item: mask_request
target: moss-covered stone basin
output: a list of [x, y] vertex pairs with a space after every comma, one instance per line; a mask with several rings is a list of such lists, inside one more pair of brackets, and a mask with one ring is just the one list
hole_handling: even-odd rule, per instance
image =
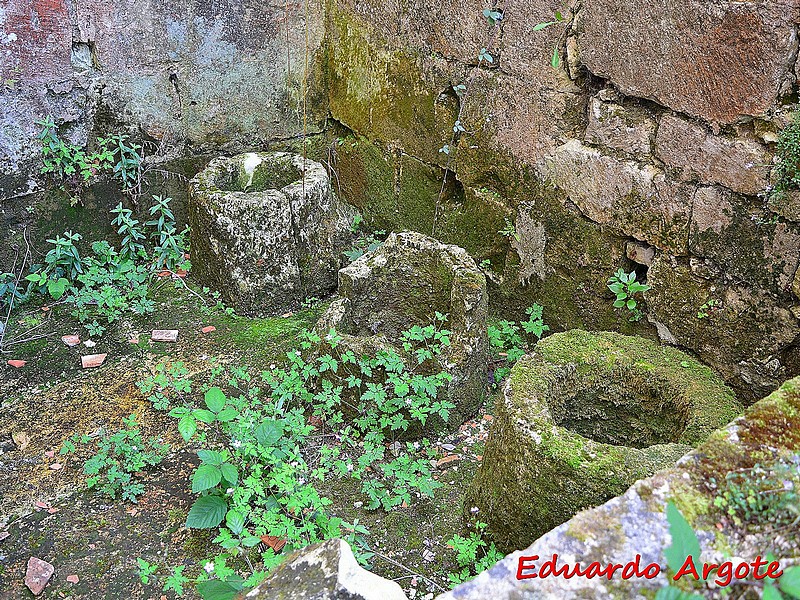
[[467, 510], [478, 508], [478, 520], [485, 521], [502, 550], [509, 551], [524, 548], [546, 532], [564, 522], [584, 508], [596, 506], [621, 493], [635, 482], [671, 465], [718, 428], [735, 418], [743, 410], [732, 391], [708, 368], [678, 350], [646, 339], [614, 333], [573, 330], [548, 337], [538, 343], [533, 354], [525, 356], [515, 365], [495, 410], [495, 418], [481, 468], [467, 493]]
[[351, 224], [356, 211], [338, 200], [332, 190], [327, 172], [321, 164], [298, 155], [284, 152], [266, 152], [216, 158], [190, 182], [190, 217], [193, 272], [203, 284], [221, 293], [227, 302], [241, 312], [253, 315], [281, 313], [295, 309], [305, 298], [326, 296], [336, 288], [336, 273], [341, 265], [342, 253], [352, 242]]

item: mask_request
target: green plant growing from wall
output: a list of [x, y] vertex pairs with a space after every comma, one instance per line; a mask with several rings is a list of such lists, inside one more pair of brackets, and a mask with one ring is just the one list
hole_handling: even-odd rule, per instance
[[608, 279], [607, 286], [616, 296], [613, 306], [616, 308], [623, 308], [628, 310], [630, 314], [629, 321], [635, 322], [640, 320], [643, 315], [642, 311], [638, 308], [638, 303], [635, 296], [650, 289], [650, 286], [638, 282], [635, 270], [627, 274], [621, 267]]
[[791, 116], [788, 124], [779, 134], [776, 151], [777, 163], [772, 172], [772, 185], [767, 191], [769, 199], [783, 200], [790, 191], [800, 189], [800, 111], [795, 111]]
[[509, 218], [505, 218], [504, 223], [504, 227], [497, 233], [500, 235], [509, 239], [513, 239], [518, 242], [521, 240], [513, 222]]
[[[431, 235], [435, 235], [440, 205], [445, 193], [452, 160], [462, 136], [469, 133], [463, 125], [463, 111], [477, 70], [473, 70], [466, 80], [452, 85], [452, 89], [459, 101], [458, 111], [450, 140], [444, 143], [438, 151], [446, 156], [441, 187], [436, 199], [433, 219], [431, 225]], [[477, 51], [477, 64], [478, 70], [485, 68], [498, 68], [497, 57], [492, 54], [492, 50], [501, 32], [501, 26], [504, 22], [505, 16], [504, 10], [496, 5], [483, 9], [482, 14], [488, 27], [486, 44]], [[565, 23], [566, 19], [561, 11], [555, 11], [553, 20], [536, 24], [533, 28], [534, 33], [555, 25]], [[555, 45], [550, 65], [555, 69], [559, 69], [561, 65], [559, 47], [563, 42], [567, 29]]]
[[111, 173], [119, 182], [122, 190], [130, 194], [139, 187], [142, 163], [141, 146], [130, 141], [127, 135], [119, 134], [97, 138], [97, 149], [91, 152], [61, 138], [53, 118], [49, 116], [42, 120], [34, 122], [42, 128], [37, 136], [41, 144], [42, 174], [48, 175], [60, 186], [71, 194], [71, 205], [79, 203], [82, 190], [103, 173]]
[[710, 314], [717, 311], [721, 309], [722, 303], [719, 299], [711, 298], [704, 303], [698, 310], [697, 319], [701, 320], [706, 319], [710, 316]]

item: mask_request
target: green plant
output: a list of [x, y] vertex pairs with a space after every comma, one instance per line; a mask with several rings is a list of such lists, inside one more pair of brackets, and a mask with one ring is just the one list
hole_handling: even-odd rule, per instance
[[151, 219], [144, 224], [155, 229], [150, 237], [157, 239], [153, 252], [156, 269], [166, 268], [170, 270], [188, 270], [188, 262], [184, 257], [184, 249], [186, 245], [186, 237], [189, 231], [188, 227], [181, 232], [177, 234], [174, 215], [169, 205], [171, 198], [159, 196], [153, 196], [154, 204], [149, 210]]
[[141, 175], [141, 167], [143, 159], [139, 152], [142, 146], [129, 141], [128, 135], [116, 134], [105, 138], [99, 138], [98, 141], [101, 147], [112, 155], [108, 162], [113, 164], [113, 174], [120, 180], [123, 191], [132, 191], [138, 187]]
[[141, 171], [142, 157], [139, 153], [141, 146], [128, 141], [128, 135], [120, 134], [97, 138], [97, 149], [93, 152], [61, 139], [56, 125], [52, 117], [48, 116], [43, 120], [35, 122], [42, 128], [38, 135], [41, 146], [42, 167], [41, 172], [53, 178], [58, 184], [74, 193], [78, 193], [97, 176], [104, 172], [110, 171], [120, 182], [123, 191], [130, 192], [138, 187]]
[[[436, 419], [447, 420], [453, 404], [437, 396], [450, 379], [438, 362], [450, 343], [445, 314], [436, 313], [432, 324], [410, 328], [401, 338], [400, 350], [379, 350], [360, 356], [342, 346], [342, 337], [333, 329], [323, 336], [307, 331], [299, 335], [300, 349], [287, 353], [286, 364], [255, 376], [247, 369], [213, 367], [200, 404], [193, 402], [190, 393], [198, 387], [188, 379], [184, 367], [166, 363], [139, 385], [158, 409], [169, 410], [185, 440], [208, 446], [198, 451], [200, 463], [191, 476], [192, 492], [198, 495], [187, 516], [187, 528], [219, 529], [214, 541], [222, 550], [207, 563], [212, 566], [194, 580], [197, 592], [206, 598], [219, 591], [232, 597], [244, 587], [254, 584], [282, 560], [283, 552], [332, 537], [348, 538], [359, 561], [366, 564], [372, 554], [366, 539], [370, 532], [356, 521], [351, 524], [328, 512], [332, 501], [320, 494], [315, 483], [331, 476], [359, 479], [369, 508], [389, 510], [412, 503], [418, 496], [430, 496], [441, 484], [431, 476], [430, 461], [432, 449], [427, 441], [388, 444], [397, 435]], [[244, 556], [251, 572], [246, 581], [226, 562]], [[251, 564], [251, 559], [260, 548], [260, 571]], [[318, 437], [314, 432], [321, 427], [335, 435]], [[390, 445], [395, 456], [386, 455]]]
[[156, 410], [166, 411], [170, 409], [171, 404], [176, 401], [183, 401], [192, 390], [191, 380], [188, 376], [188, 370], [182, 361], [163, 363], [158, 364], [152, 374], [136, 384], [142, 393], [148, 395], [148, 399]]
[[20, 284], [18, 276], [13, 273], [0, 273], [0, 308], [11, 307], [22, 303], [28, 298], [27, 293], [23, 291], [19, 284]]
[[121, 201], [111, 213], [117, 215], [112, 221], [112, 225], [118, 228], [117, 233], [122, 238], [120, 254], [122, 258], [134, 261], [140, 259], [148, 257], [142, 242], [146, 237], [139, 225], [139, 221], [133, 217], [132, 211], [123, 207]]
[[529, 319], [518, 324], [507, 320], [500, 320], [488, 325], [488, 337], [491, 351], [494, 359], [503, 362], [502, 366], [496, 367], [494, 373], [495, 383], [499, 384], [508, 374], [514, 363], [523, 356], [528, 348], [528, 344], [521, 334], [521, 329], [539, 339], [550, 329], [543, 321], [543, 307], [538, 304], [534, 304], [525, 311]]
[[137, 557], [138, 573], [141, 582], [146, 585], [150, 582], [150, 579], [155, 573], [158, 569], [158, 566], [150, 563], [140, 557]]
[[779, 134], [776, 151], [777, 163], [772, 172], [772, 185], [767, 188], [768, 199], [780, 200], [784, 199], [789, 191], [800, 189], [800, 110], [792, 113], [789, 123]]
[[[85, 272], [78, 277], [73, 288], [72, 300], [75, 306], [73, 316], [86, 326], [92, 335], [101, 335], [105, 330], [107, 325], [115, 322], [127, 311], [132, 311], [138, 314], [145, 314], [154, 311], [154, 303], [147, 298], [147, 288], [148, 273], [144, 265], [135, 263], [133, 259], [121, 257], [105, 240], [92, 243], [93, 255], [85, 259]], [[104, 320], [105, 325], [100, 323], [98, 319]]]
[[353, 247], [349, 250], [343, 252], [350, 262], [353, 262], [365, 254], [379, 248], [383, 243], [383, 239], [386, 235], [386, 231], [382, 230], [378, 230], [372, 233], [362, 233], [354, 242]]
[[520, 238], [517, 232], [514, 224], [509, 218], [505, 218], [504, 223], [504, 228], [497, 232], [500, 235], [509, 239], [513, 238], [515, 241], [520, 242]]
[[[676, 575], [680, 573], [686, 562], [690, 559], [693, 565], [700, 565], [701, 549], [696, 533], [672, 501], [668, 501], [666, 509], [666, 513], [672, 543], [664, 549], [664, 553], [669, 569]], [[788, 598], [800, 599], [800, 566], [786, 568], [776, 583], [767, 579], [763, 579], [763, 598], [770, 600], [782, 600], [785, 593]], [[703, 596], [683, 591], [672, 584], [670, 579], [670, 585], [661, 588], [656, 595], [656, 600], [702, 600]], [[750, 499], [750, 493], [746, 497], [740, 494], [738, 488], [733, 493], [744, 500], [738, 507], [751, 511], [759, 501]], [[793, 473], [797, 477], [798, 461], [792, 461]], [[779, 471], [783, 472], [784, 463], [780, 463]], [[767, 561], [774, 560], [774, 557], [767, 556]], [[796, 503], [796, 497], [788, 502]], [[727, 506], [728, 499], [722, 503]], [[713, 572], [708, 578], [714, 578]]]
[[151, 437], [145, 442], [138, 428], [135, 415], [131, 415], [123, 420], [125, 428], [111, 434], [103, 430], [95, 439], [93, 436], [76, 434], [65, 440], [60, 450], [60, 454], [65, 455], [76, 451], [76, 444], [96, 444], [96, 453], [84, 462], [83, 472], [89, 477], [85, 480], [89, 488], [97, 488], [101, 492], [113, 498], [120, 494], [123, 499], [133, 502], [146, 490], [144, 484], [136, 480], [135, 476], [147, 466], [154, 466], [162, 460], [169, 450], [169, 446]]
[[639, 308], [635, 295], [651, 289], [648, 285], [640, 283], [636, 280], [637, 277], [635, 271], [631, 271], [629, 274], [620, 268], [608, 279], [607, 286], [616, 296], [613, 306], [616, 308], [626, 308], [630, 314], [629, 321], [638, 321], [642, 318], [643, 314]]
[[711, 313], [721, 309], [722, 303], [720, 300], [712, 298], [705, 302], [699, 309], [697, 314], [697, 318], [701, 320], [708, 318]]
[[[768, 467], [757, 464], [750, 468], [729, 472], [719, 486], [713, 504], [738, 525], [747, 523], [778, 528], [800, 522], [800, 457], [794, 456]], [[711, 478], [710, 483], [717, 487], [717, 479]]]
[[487, 544], [482, 538], [488, 524], [478, 521], [475, 525], [477, 531], [470, 531], [467, 537], [456, 535], [446, 542], [456, 553], [456, 559], [460, 571], [448, 574], [451, 588], [472, 578], [502, 560], [503, 556], [496, 548], [494, 542]]

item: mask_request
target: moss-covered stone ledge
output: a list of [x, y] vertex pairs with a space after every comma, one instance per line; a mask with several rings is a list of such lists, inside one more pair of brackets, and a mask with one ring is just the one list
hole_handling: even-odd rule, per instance
[[497, 402], [494, 422], [481, 468], [467, 495], [467, 509], [476, 508], [500, 548], [506, 553], [523, 547], [585, 508], [596, 506], [623, 492], [632, 483], [671, 465], [718, 428], [742, 412], [742, 408], [729, 388], [712, 371], [681, 352], [649, 340], [610, 332], [589, 333], [578, 329], [547, 337], [538, 343], [533, 354], [523, 357], [513, 369], [503, 395]]
[[[789, 485], [798, 486], [797, 466], [800, 450], [800, 378], [795, 378], [767, 397], [755, 404], [728, 426], [715, 432], [702, 444], [673, 467], [636, 483], [622, 495], [598, 507], [582, 512], [537, 540], [526, 549], [509, 555], [490, 570], [440, 596], [435, 600], [507, 600], [527, 598], [568, 600], [582, 598], [654, 598], [657, 589], [667, 585], [666, 564], [663, 551], [671, 542], [666, 514], [667, 501], [673, 501], [695, 530], [702, 548], [701, 561], [719, 563], [735, 557], [748, 562], [771, 553], [785, 566], [800, 563], [800, 529], [791, 511], [786, 522], [777, 524], [765, 514], [755, 514], [749, 518], [733, 515], [717, 504], [727, 476], [752, 472], [754, 466], [767, 473], [790, 471]], [[655, 563], [661, 565], [661, 574], [654, 579], [634, 578], [630, 580], [576, 577], [565, 579], [556, 577], [516, 580], [519, 557], [538, 555], [543, 561], [559, 554], [560, 564], [581, 562], [584, 568], [593, 561], [624, 564], [640, 555], [640, 565]], [[697, 585], [694, 592], [709, 598], [719, 597], [720, 590]]]

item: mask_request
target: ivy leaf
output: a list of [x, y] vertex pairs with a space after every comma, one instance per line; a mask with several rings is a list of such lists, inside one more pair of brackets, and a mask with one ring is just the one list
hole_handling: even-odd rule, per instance
[[214, 580], [199, 582], [195, 588], [203, 600], [231, 600], [236, 597], [243, 587], [243, 580], [240, 582], [234, 579], [229, 581]]
[[242, 514], [237, 511], [233, 510], [229, 510], [226, 515], [226, 524], [229, 529], [237, 536], [241, 534], [244, 528], [245, 522], [245, 518]]
[[186, 528], [194, 528], [205, 529], [217, 527], [223, 520], [227, 512], [227, 504], [224, 499], [218, 496], [208, 495], [198, 498], [195, 502], [189, 512], [186, 523]]
[[763, 591], [762, 600], [783, 600], [783, 596], [774, 585], [770, 582], [766, 582]]
[[554, 69], [558, 69], [560, 65], [560, 58], [558, 50], [558, 48], [555, 48], [554, 51], [551, 61], [551, 65]]
[[237, 468], [233, 465], [229, 463], [225, 463], [220, 466], [222, 476], [223, 476], [226, 481], [235, 486], [237, 484], [239, 475]]
[[263, 446], [267, 447], [274, 446], [283, 435], [283, 424], [273, 419], [267, 419], [255, 429], [254, 434], [259, 443]]
[[800, 598], [800, 566], [796, 566], [786, 569], [784, 573], [779, 579], [778, 583], [780, 590], [796, 598]]
[[204, 398], [208, 409], [215, 413], [219, 413], [225, 405], [226, 401], [225, 395], [221, 389], [215, 387], [208, 390], [205, 394]]
[[201, 461], [209, 464], [218, 466], [222, 464], [225, 460], [220, 452], [212, 450], [199, 450], [197, 453]]
[[178, 431], [182, 436], [184, 440], [188, 442], [197, 430], [197, 425], [195, 419], [190, 415], [186, 415], [179, 420], [178, 427]]
[[688, 557], [692, 557], [695, 564], [699, 564], [700, 554], [700, 545], [695, 533], [689, 524], [672, 501], [668, 501], [666, 512], [670, 534], [672, 538], [672, 544], [663, 551], [669, 567], [675, 574], [679, 571]]
[[192, 493], [198, 493], [207, 490], [216, 486], [221, 481], [222, 475], [220, 468], [209, 464], [203, 464], [198, 467], [193, 476], [192, 481]]
[[201, 409], [196, 409], [192, 411], [192, 415], [197, 419], [207, 424], [210, 424], [214, 422], [217, 416], [212, 412], [207, 410]]

